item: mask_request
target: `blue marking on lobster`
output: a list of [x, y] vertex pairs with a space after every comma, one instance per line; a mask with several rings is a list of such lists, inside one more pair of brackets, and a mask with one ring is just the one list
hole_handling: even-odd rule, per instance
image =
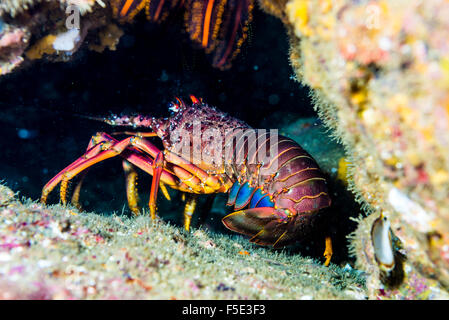
[[239, 210], [243, 208], [248, 205], [251, 199], [254, 192], [255, 188], [250, 186], [248, 182], [246, 182], [240, 187], [235, 204], [235, 210]]
[[267, 194], [257, 203], [256, 207], [274, 207], [274, 204], [270, 199], [269, 195]]
[[261, 188], [258, 188], [254, 193], [250, 203], [249, 208], [255, 208], [257, 204], [260, 200], [260, 199], [266, 195], [266, 194], [262, 192]]
[[274, 203], [270, 199], [269, 194], [265, 193], [259, 188], [251, 187], [248, 182], [241, 184], [237, 181], [236, 181], [231, 188], [229, 192], [229, 197], [227, 203], [228, 206], [234, 206], [235, 210], [241, 210], [249, 204], [249, 208], [264, 207], [274, 207]]
[[237, 182], [239, 181], [236, 181], [231, 188], [229, 192], [229, 195], [227, 205], [230, 206], [234, 205], [240, 188], [242, 186]]

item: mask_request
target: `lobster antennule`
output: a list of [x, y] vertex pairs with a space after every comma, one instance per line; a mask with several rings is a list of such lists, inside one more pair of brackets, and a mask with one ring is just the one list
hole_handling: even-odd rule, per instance
[[272, 207], [258, 207], [234, 212], [226, 216], [222, 220], [223, 223], [228, 229], [251, 237], [250, 241], [260, 245], [271, 245], [275, 247], [280, 247], [292, 240], [287, 231], [288, 225], [288, 219], [287, 215]]

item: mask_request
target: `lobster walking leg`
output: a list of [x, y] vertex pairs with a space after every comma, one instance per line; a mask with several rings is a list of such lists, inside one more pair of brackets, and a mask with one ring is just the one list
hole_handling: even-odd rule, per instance
[[[167, 155], [164, 156], [167, 163], [168, 162], [174, 164], [173, 169], [175, 175], [183, 182], [189, 187], [193, 190], [198, 193], [204, 193], [204, 190], [201, 186], [201, 182], [197, 177], [200, 173], [202, 178], [207, 174], [207, 183], [211, 183], [215, 182], [214, 178], [196, 166], [185, 160], [169, 152], [167, 157]], [[157, 148], [150, 142], [138, 136], [133, 136], [118, 142], [121, 144], [127, 144], [131, 145], [149, 155], [154, 159], [161, 153], [161, 157], [162, 155], [161, 151]], [[180, 190], [184, 187], [182, 184]]]
[[[91, 166], [106, 159], [120, 155], [133, 164], [150, 174], [153, 175], [153, 160], [133, 148], [133, 136], [124, 140], [119, 141], [104, 133], [101, 133], [91, 138], [95, 141], [100, 141], [96, 145], [89, 150], [82, 156], [59, 173], [46, 184], [43, 189], [41, 198], [41, 202], [45, 203], [50, 192], [55, 188], [57, 184], [61, 183], [61, 199], [64, 204], [68, 182], [78, 174]], [[173, 188], [188, 191], [185, 187], [177, 185], [179, 182], [176, 176], [166, 170], [162, 170], [161, 177], [161, 181], [173, 187]], [[152, 148], [152, 153], [158, 149], [148, 142], [146, 144], [147, 150]]]
[[164, 183], [161, 181], [159, 186], [165, 198], [169, 201], [171, 201], [171, 199], [170, 194], [169, 194], [167, 189]]
[[122, 134], [131, 136], [146, 137], [157, 137], [157, 134], [153, 132], [136, 132], [128, 131], [124, 131], [122, 132], [115, 132], [110, 134], [113, 135], [120, 135]]
[[162, 152], [159, 152], [155, 158], [154, 162], [153, 163], [153, 178], [151, 188], [149, 204], [150, 212], [152, 220], [153, 219], [155, 219], [156, 215], [156, 208], [157, 194], [159, 186], [160, 178], [162, 173], [163, 167], [164, 158]]
[[85, 160], [94, 156], [100, 152], [102, 145], [102, 143], [100, 143], [88, 151], [81, 157], [76, 160], [51, 179], [43, 188], [42, 194], [41, 197], [41, 201], [42, 203], [46, 203], [47, 198], [49, 194], [56, 186], [56, 185], [60, 183], [63, 177], [63, 173], [70, 170]]
[[77, 175], [86, 169], [97, 163], [102, 161], [116, 156], [120, 154], [129, 146], [130, 142], [126, 139], [110, 146], [105, 148], [106, 150], [99, 149], [97, 154], [95, 154], [87, 159], [84, 160], [73, 166], [61, 174], [60, 197], [63, 204], [66, 204], [66, 195], [69, 181]]
[[82, 207], [79, 201], [81, 189], [82, 185], [88, 170], [85, 170], [82, 174], [82, 175], [74, 190], [72, 195], [71, 202], [78, 210], [82, 210]]
[[132, 164], [128, 160], [123, 160], [123, 163], [122, 163], [125, 174], [126, 182], [126, 191], [128, 203], [129, 208], [136, 216], [140, 214], [139, 199], [137, 189], [137, 173]]
[[332, 243], [330, 236], [327, 236], [325, 239], [325, 250], [323, 255], [325, 258], [325, 260], [324, 265], [327, 266], [329, 265], [331, 258], [333, 254]]
[[192, 217], [197, 205], [197, 195], [193, 194], [190, 194], [187, 199], [187, 200], [184, 211], [184, 227], [186, 231], [190, 231], [190, 226]]
[[[137, 173], [132, 164], [128, 161], [124, 159], [123, 166], [126, 177], [126, 184], [128, 205], [130, 209], [136, 216], [140, 214], [141, 209], [138, 204], [139, 200], [137, 189]], [[152, 193], [150, 191], [150, 203], [149, 201], [150, 212], [152, 212], [152, 216], [155, 216], [155, 209], [156, 204], [157, 194], [157, 184], [159, 180], [159, 187], [167, 200], [170, 200], [170, 196], [164, 184], [160, 179], [160, 175], [162, 174], [162, 162], [159, 162], [158, 168], [155, 168], [158, 161], [157, 157], [153, 163], [153, 172], [154, 172], [151, 189]]]
[[[82, 207], [79, 201], [81, 189], [84, 180], [86, 175], [87, 175], [88, 170], [85, 170], [82, 174], [82, 175], [73, 192], [71, 202], [74, 206], [80, 210], [82, 210]], [[89, 142], [86, 152], [87, 152], [97, 144], [99, 143], [95, 141], [96, 140], [92, 138]]]
[[220, 181], [216, 176], [208, 174], [208, 173], [197, 166], [193, 164], [187, 160], [167, 150], [165, 153], [166, 160], [171, 163], [175, 164], [180, 167], [192, 174], [196, 177], [200, 179], [201, 183], [204, 184], [204, 189], [202, 193], [212, 193], [219, 192], [224, 187]]

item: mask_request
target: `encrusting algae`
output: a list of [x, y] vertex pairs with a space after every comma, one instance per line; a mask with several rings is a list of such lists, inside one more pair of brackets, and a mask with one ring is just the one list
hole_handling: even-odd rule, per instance
[[28, 200], [19, 201], [12, 191], [4, 185], [0, 185], [0, 285], [0, 299], [364, 299], [366, 295], [363, 280], [357, 272], [345, 270], [334, 265], [325, 268], [321, 262], [280, 251], [269, 250], [251, 244], [245, 239], [213, 234], [201, 229], [193, 230], [189, 234], [160, 220], [152, 221], [148, 215], [130, 218], [119, 216], [104, 216], [93, 213], [83, 213], [72, 207], [47, 206]]
[[[370, 274], [368, 285], [371, 298], [432, 298], [447, 297], [443, 292], [449, 288], [449, 164], [449, 90], [447, 37], [449, 5], [447, 1], [414, 1], [398, 0], [364, 1], [290, 0], [282, 7], [281, 1], [264, 1], [274, 5], [263, 7], [284, 21], [289, 31], [291, 43], [291, 63], [300, 82], [314, 89], [315, 107], [320, 117], [344, 145], [347, 152], [349, 185], [370, 216], [360, 220], [359, 230], [351, 237], [353, 250], [359, 262], [358, 267]], [[389, 219], [392, 231], [402, 244], [405, 257], [403, 281], [394, 288], [379, 278], [378, 266], [372, 253], [371, 229], [373, 223], [381, 214]], [[441, 293], [428, 296], [411, 294], [417, 285]]]

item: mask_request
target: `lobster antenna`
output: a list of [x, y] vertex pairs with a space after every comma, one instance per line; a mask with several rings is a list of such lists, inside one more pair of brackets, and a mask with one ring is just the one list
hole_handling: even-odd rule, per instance
[[113, 125], [111, 118], [117, 117], [115, 116], [117, 115], [112, 115], [110, 118], [98, 116], [90, 116], [85, 114], [75, 113], [74, 112], [73, 116], [80, 118], [96, 121], [105, 122], [105, 123]]
[[0, 102], [0, 106], [4, 109], [8, 107], [13, 107], [19, 109], [23, 109], [43, 111], [53, 114], [70, 117], [76, 117], [86, 119], [103, 122], [109, 124], [114, 125], [114, 118], [118, 118], [115, 114], [111, 114], [111, 117], [91, 116], [76, 112], [66, 110], [62, 109], [53, 109], [48, 107], [28, 105], [14, 105], [8, 103]]

